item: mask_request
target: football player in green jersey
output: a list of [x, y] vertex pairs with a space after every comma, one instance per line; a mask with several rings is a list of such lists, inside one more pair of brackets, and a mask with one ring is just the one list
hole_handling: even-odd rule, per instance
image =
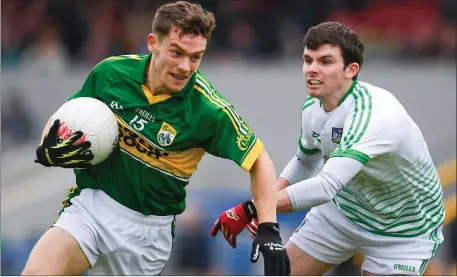
[[[218, 92], [198, 69], [208, 41], [215, 26], [213, 14], [202, 9], [201, 5], [180, 1], [160, 6], [155, 15], [151, 32], [146, 39], [150, 55], [129, 55], [108, 58], [94, 67], [80, 91], [70, 97], [93, 97], [105, 102], [116, 115], [119, 128], [119, 142], [111, 155], [104, 162], [90, 167], [90, 155], [83, 154], [91, 145], [80, 145], [73, 159], [69, 159], [71, 147], [58, 147], [62, 144], [68, 146], [82, 134], [76, 132], [64, 142], [57, 141], [56, 132], [59, 122], [48, 122], [43, 143], [37, 148], [37, 161], [45, 166], [75, 167], [76, 186], [70, 189], [57, 219], [32, 250], [23, 274], [28, 275], [80, 275], [89, 269], [89, 274], [114, 275], [159, 275], [170, 257], [176, 216], [185, 210], [186, 184], [205, 153], [232, 160], [251, 175], [251, 188], [257, 212], [248, 216], [258, 218], [261, 231], [254, 242], [251, 260], [256, 262], [261, 251], [264, 258], [265, 275], [288, 275], [290, 271], [287, 253], [282, 244], [276, 219], [276, 192], [274, 167], [260, 140], [237, 113], [232, 105]], [[221, 229], [225, 236], [229, 235], [228, 230]]]

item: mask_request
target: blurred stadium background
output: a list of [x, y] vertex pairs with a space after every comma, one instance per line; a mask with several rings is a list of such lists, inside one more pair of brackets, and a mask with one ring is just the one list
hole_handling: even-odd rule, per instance
[[[366, 56], [360, 79], [388, 89], [399, 99], [422, 129], [435, 163], [439, 167], [446, 198], [446, 215], [445, 241], [426, 273], [434, 275], [455, 275], [457, 249], [455, 166], [456, 144], [456, 30], [457, 0], [286, 0], [200, 0], [202, 6], [215, 13], [218, 26], [202, 64], [201, 69], [215, 85], [232, 103], [265, 144], [279, 174], [296, 151], [300, 127], [300, 108], [306, 95], [305, 85], [301, 71], [302, 37], [309, 27], [324, 21], [339, 21], [359, 32], [366, 48]], [[126, 0], [58, 0], [52, 1], [2, 0], [1, 5], [1, 61], [2, 69], [1, 94], [1, 274], [6, 275], [19, 275], [33, 245], [55, 218], [67, 189], [75, 183], [71, 170], [45, 168], [32, 163], [42, 128], [49, 117], [68, 97], [79, 89], [92, 67], [108, 56], [147, 52], [145, 41], [151, 27], [152, 16], [157, 6], [168, 1]], [[178, 217], [176, 244], [164, 275], [236, 275], [261, 274], [261, 263], [254, 265], [249, 264], [250, 239], [245, 231], [239, 236], [237, 250], [231, 249], [220, 235], [216, 240], [209, 236], [210, 227], [220, 212], [250, 197], [248, 175], [233, 163], [206, 155], [188, 187], [188, 210]], [[279, 216], [284, 243], [301, 221], [306, 212]], [[329, 273], [333, 275], [359, 275], [360, 257], [356, 257]]]

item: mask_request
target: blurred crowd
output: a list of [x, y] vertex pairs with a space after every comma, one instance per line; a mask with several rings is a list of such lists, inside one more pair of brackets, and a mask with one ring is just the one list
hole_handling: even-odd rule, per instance
[[[285, 1], [269, 0], [199, 0], [201, 5], [215, 14], [217, 25], [206, 54], [219, 62], [236, 59], [253, 59], [257, 61], [268, 61], [280, 58], [299, 58], [303, 50], [301, 41], [308, 28], [324, 21], [338, 21], [348, 25], [361, 35], [367, 54], [374, 58], [397, 60], [401, 59], [418, 60], [429, 59], [442, 61], [455, 59], [457, 1], [453, 0], [324, 0], [314, 1], [292, 0]], [[78, 66], [90, 68], [109, 56], [147, 53], [146, 38], [151, 29], [152, 18], [158, 6], [170, 1], [156, 0], [2, 0], [1, 5], [1, 64], [4, 71], [18, 68], [24, 72], [38, 73], [44, 76], [58, 75]], [[2, 88], [2, 124], [3, 146], [26, 143], [35, 133], [32, 114], [23, 99], [21, 87]], [[16, 125], [18, 115], [26, 128]]]
[[[243, 58], [268, 58], [294, 56], [301, 51], [301, 41], [304, 34], [309, 27], [327, 20], [335, 20], [348, 24], [362, 35], [369, 51], [375, 49], [395, 49], [393, 53], [408, 57], [435, 57], [455, 55], [455, 16], [457, 12], [457, 1], [451, 0], [327, 0], [313, 1], [291, 0], [286, 1], [266, 0], [199, 0], [198, 3], [215, 14], [217, 27], [208, 50], [209, 55], [216, 56], [221, 59], [231, 59], [234, 55]], [[109, 56], [115, 55], [147, 52], [145, 41], [150, 30], [154, 12], [159, 5], [171, 1], [151, 0], [4, 0], [1, 2], [2, 14], [1, 60], [3, 66], [22, 66], [26, 68], [54, 72], [59, 72], [74, 63], [92, 65]]]

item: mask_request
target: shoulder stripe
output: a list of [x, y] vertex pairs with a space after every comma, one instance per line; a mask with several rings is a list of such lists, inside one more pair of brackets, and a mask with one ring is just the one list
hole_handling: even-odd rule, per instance
[[138, 55], [120, 55], [118, 56], [112, 56], [105, 59], [99, 62], [94, 68], [101, 64], [102, 63], [106, 61], [113, 60], [130, 59], [141, 60], [141, 57]]
[[210, 89], [211, 85], [208, 82], [201, 74], [202, 73], [198, 73], [197, 76], [197, 81], [199, 81], [203, 82], [206, 86], [204, 86], [210, 94], [212, 96], [217, 100], [220, 102], [225, 103], [228, 109], [231, 109], [235, 115], [239, 120], [239, 121], [246, 131], [247, 131], [250, 129], [244, 122], [238, 114], [233, 108], [233, 105], [220, 97], [217, 93], [212, 93], [214, 92]]
[[352, 121], [347, 134], [340, 145], [338, 150], [348, 149], [352, 147], [352, 145], [359, 141], [365, 132], [368, 126], [371, 116], [372, 105], [372, 101], [371, 94], [364, 88], [363, 88], [358, 83], [354, 89], [353, 95], [355, 99], [355, 108]]
[[302, 107], [302, 111], [304, 110], [313, 104], [314, 104], [315, 100], [316, 99], [310, 96], [306, 96], [308, 97], [306, 98]]
[[232, 118], [236, 123], [240, 131], [244, 136], [248, 131], [248, 129], [242, 121], [239, 116], [236, 112], [232, 107], [232, 105], [219, 98], [216, 94], [213, 93], [209, 87], [204, 83], [199, 75], [197, 75], [197, 83], [200, 88], [203, 88], [206, 93], [212, 101], [210, 102], [217, 103], [219, 107], [224, 108], [231, 114]]
[[355, 122], [358, 117], [356, 116], [359, 114], [359, 110], [357, 98], [357, 93], [354, 88], [353, 97], [355, 98], [354, 105], [354, 112], [352, 116], [352, 120], [349, 128], [347, 134], [343, 136], [341, 143], [339, 144], [337, 148], [334, 152], [338, 152], [342, 151], [344, 147], [347, 143], [351, 134], [352, 134]]
[[355, 99], [355, 105], [357, 105], [358, 109], [358, 113], [356, 113], [356, 118], [358, 119], [354, 129], [352, 131], [343, 145], [345, 149], [349, 148], [353, 143], [353, 141], [355, 137], [359, 132], [363, 122], [366, 115], [365, 102], [365, 98], [362, 91], [360, 90], [359, 86], [356, 86], [355, 95], [354, 93]]
[[355, 141], [347, 147], [349, 148], [354, 144], [358, 142], [361, 138], [365, 132], [367, 128], [371, 118], [372, 106], [372, 99], [371, 94], [370, 94], [365, 86], [361, 86], [358, 84], [356, 85], [361, 87], [360, 88], [362, 92], [366, 92], [364, 94], [364, 98], [369, 101], [368, 102], [367, 105], [368, 105], [368, 109], [366, 110], [367, 116], [366, 114], [365, 122], [362, 129], [359, 133]]
[[221, 103], [226, 107], [232, 111], [232, 112], [241, 124], [242, 128], [243, 126], [246, 132], [249, 130], [249, 127], [243, 122], [238, 114], [233, 108], [232, 104], [228, 102], [220, 97], [210, 89], [212, 87], [211, 86], [208, 82], [201, 74], [197, 74], [197, 82], [203, 82], [204, 84], [199, 83], [202, 87], [206, 89], [206, 90], [209, 94], [211, 96], [217, 101]]
[[227, 110], [227, 109], [217, 102], [212, 99], [207, 93], [204, 89], [196, 85], [194, 85], [194, 89], [195, 89], [200, 92], [211, 102], [222, 109], [222, 111], [226, 113], [231, 121], [233, 125], [235, 130], [236, 130], [237, 134], [240, 134], [240, 130], [238, 126], [239, 126], [234, 120], [232, 116]]

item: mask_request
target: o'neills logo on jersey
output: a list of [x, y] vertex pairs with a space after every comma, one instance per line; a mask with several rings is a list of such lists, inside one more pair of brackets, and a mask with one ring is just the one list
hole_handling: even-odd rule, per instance
[[394, 269], [402, 271], [412, 272], [416, 272], [415, 267], [409, 265], [399, 264], [395, 264], [394, 267]]
[[249, 130], [245, 135], [239, 134], [237, 138], [237, 144], [240, 150], [245, 151], [249, 147], [249, 143], [251, 138], [253, 134], [251, 130]]
[[173, 141], [177, 134], [177, 131], [169, 124], [165, 122], [164, 121], [157, 135], [157, 139], [158, 143], [162, 146], [167, 146], [171, 145]]

